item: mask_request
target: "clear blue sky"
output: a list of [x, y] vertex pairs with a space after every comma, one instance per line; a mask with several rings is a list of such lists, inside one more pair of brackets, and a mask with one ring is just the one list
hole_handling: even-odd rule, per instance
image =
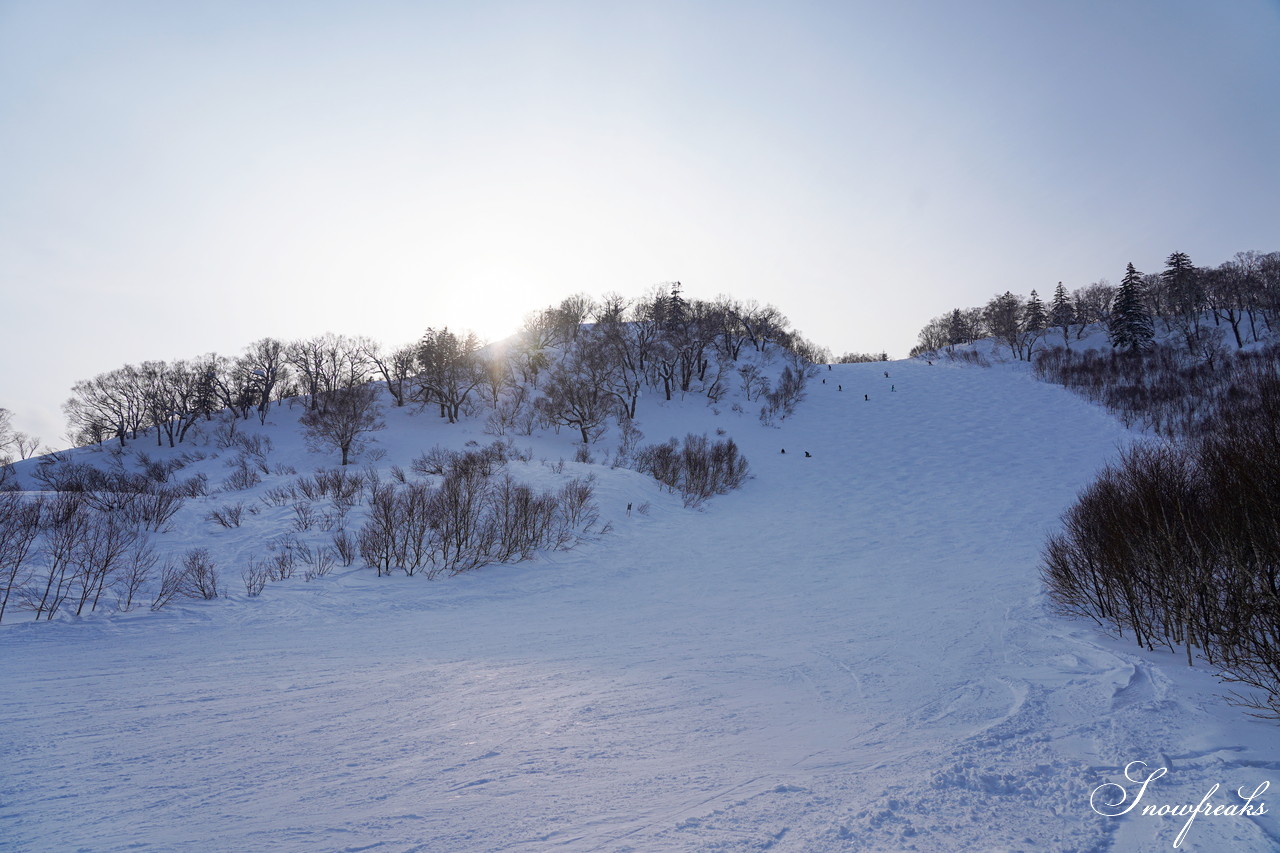
[[492, 339], [512, 333], [525, 313], [575, 292], [637, 294], [656, 282], [680, 279], [692, 297], [724, 293], [776, 303], [809, 337], [836, 350], [906, 352], [929, 317], [1007, 289], [1022, 293], [1121, 277], [1127, 261], [1152, 271], [1175, 249], [1214, 265], [1241, 250], [1280, 250], [1280, 11], [1276, 0], [1101, 2], [259, 2], [83, 2], [0, 0], [0, 402], [23, 428], [61, 445], [60, 405], [73, 381], [131, 362], [235, 351], [260, 336], [297, 337], [331, 330], [408, 343], [429, 325], [471, 328]]

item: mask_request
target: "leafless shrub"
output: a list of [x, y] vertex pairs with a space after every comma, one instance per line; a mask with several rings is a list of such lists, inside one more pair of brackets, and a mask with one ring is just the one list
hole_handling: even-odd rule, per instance
[[797, 406], [804, 398], [808, 375], [804, 369], [794, 369], [788, 365], [783, 370], [774, 389], [764, 394], [765, 405], [761, 408], [760, 419], [762, 423], [771, 424], [792, 414]]
[[315, 549], [306, 547], [299, 552], [299, 559], [305, 564], [304, 579], [308, 582], [316, 578], [328, 575], [334, 568], [336, 552], [328, 546], [322, 546]]
[[215, 563], [207, 548], [196, 548], [188, 551], [183, 558], [183, 592], [189, 597], [210, 600], [216, 599], [219, 594], [219, 578]]
[[285, 534], [268, 543], [268, 553], [265, 563], [270, 581], [280, 581], [290, 579], [295, 572], [297, 560], [297, 551], [300, 544], [296, 537], [290, 534]]
[[949, 361], [986, 368], [992, 366], [990, 361], [984, 354], [972, 349], [958, 349], [950, 347], [941, 353], [940, 357]]
[[761, 398], [770, 390], [770, 383], [757, 364], [745, 363], [736, 368], [741, 382], [740, 387], [747, 401], [752, 402]]
[[1043, 380], [1063, 385], [1114, 412], [1126, 425], [1143, 427], [1166, 437], [1197, 437], [1252, 394], [1257, 383], [1280, 371], [1280, 343], [1227, 355], [1214, 350], [1203, 353], [1186, 351], [1170, 346], [1156, 346], [1137, 352], [1070, 351], [1057, 346], [1040, 352], [1034, 363], [1035, 374]]
[[344, 529], [340, 528], [333, 533], [332, 539], [334, 551], [344, 567], [350, 567], [354, 561], [358, 551], [358, 542]]
[[237, 421], [234, 417], [229, 420], [219, 424], [214, 430], [213, 438], [215, 446], [220, 450], [225, 450], [236, 446], [237, 442], [238, 434], [236, 430]]
[[[268, 435], [261, 433], [240, 433], [236, 435], [233, 443], [238, 446], [246, 453], [259, 458], [265, 458], [274, 448], [273, 442]], [[262, 473], [269, 473], [268, 470]]]
[[240, 527], [244, 510], [244, 503], [236, 502], [212, 509], [207, 515], [206, 519], [214, 522], [225, 528], [236, 528]]
[[593, 529], [599, 514], [592, 500], [591, 478], [573, 480], [559, 491], [538, 495], [506, 474], [495, 478], [485, 465], [463, 453], [453, 460], [438, 488], [421, 483], [377, 485], [370, 495], [368, 519], [358, 534], [360, 556], [382, 576], [398, 569], [410, 575], [422, 572], [429, 578], [471, 570], [492, 562], [525, 559], [542, 547], [568, 547]]
[[172, 458], [168, 460], [153, 460], [146, 452], [138, 451], [135, 456], [142, 471], [143, 476], [155, 483], [160, 484], [167, 483], [174, 472], [184, 467], [185, 463], [181, 458]]
[[184, 569], [174, 564], [171, 558], [167, 558], [161, 570], [160, 577], [160, 583], [153, 597], [150, 607], [151, 611], [160, 611], [175, 598], [183, 594], [186, 583]]
[[82, 615], [87, 604], [94, 611], [104, 590], [113, 584], [127, 554], [141, 538], [138, 528], [126, 522], [119, 514], [103, 513], [90, 510], [83, 518], [84, 523], [76, 528], [77, 539], [71, 543], [69, 562], [72, 572], [69, 584], [74, 598], [76, 616]]
[[265, 562], [261, 562], [251, 558], [246, 566], [242, 571], [242, 576], [245, 586], [246, 594], [250, 597], [255, 597], [260, 594], [270, 578], [270, 566]]
[[314, 478], [306, 476], [302, 476], [295, 482], [296, 493], [301, 495], [309, 500], [317, 500], [324, 497], [324, 491]]
[[229, 491], [238, 491], [251, 488], [261, 482], [261, 476], [259, 468], [251, 457], [242, 453], [227, 464], [233, 471], [223, 482], [223, 488]]
[[312, 504], [308, 501], [293, 504], [293, 510], [294, 514], [293, 525], [294, 529], [300, 532], [310, 530], [317, 520], [317, 515]]
[[517, 385], [509, 388], [500, 396], [486, 422], [485, 433], [493, 435], [504, 436], [510, 433], [529, 435], [537, 421], [537, 413], [529, 401], [529, 389], [523, 385]]
[[126, 612], [132, 610], [135, 605], [135, 598], [142, 587], [150, 580], [152, 572], [159, 558], [148, 540], [141, 536], [134, 545], [132, 551], [126, 560], [115, 584], [118, 609]]
[[488, 477], [512, 458], [521, 458], [514, 446], [496, 440], [486, 447], [479, 447], [477, 442], [472, 441], [467, 444], [477, 448], [460, 452], [449, 450], [438, 445], [416, 457], [411, 463], [411, 470], [422, 476], [442, 476], [450, 472], [470, 473], [474, 471]]
[[538, 495], [528, 486], [516, 482], [509, 474], [505, 474], [494, 484], [489, 496], [489, 516], [495, 531], [494, 559], [498, 562], [528, 559], [541, 547], [551, 539], [550, 534], [555, 522], [556, 504], [550, 495]]
[[423, 476], [443, 476], [453, 459], [456, 453], [438, 445], [418, 455], [411, 463], [411, 469], [416, 473]]
[[561, 488], [559, 494], [558, 509], [569, 528], [576, 530], [590, 530], [598, 519], [598, 512], [592, 500], [595, 477], [591, 475], [586, 477], [575, 477]]
[[315, 481], [320, 497], [329, 497], [335, 503], [349, 507], [358, 501], [365, 487], [365, 476], [359, 472], [354, 472], [345, 468], [316, 470]]
[[206, 496], [208, 493], [208, 478], [206, 474], [202, 473], [197, 473], [191, 477], [187, 478], [179, 483], [176, 490], [179, 495], [188, 498]]
[[31, 586], [22, 590], [24, 607], [35, 611], [35, 619], [51, 619], [70, 593], [77, 562], [90, 526], [94, 520], [95, 511], [89, 505], [83, 492], [61, 492], [46, 501], [40, 522], [43, 536], [39, 574], [34, 578]]
[[260, 500], [266, 505], [270, 507], [281, 507], [289, 505], [297, 501], [298, 497], [298, 491], [292, 486], [276, 486], [268, 489], [260, 496]]
[[636, 470], [649, 474], [669, 489], [682, 495], [685, 506], [697, 506], [716, 494], [724, 494], [741, 487], [746, 480], [749, 468], [732, 439], [710, 442], [705, 435], [688, 434], [682, 444], [674, 438], [663, 444], [647, 446], [636, 454]]
[[165, 532], [168, 528], [168, 524], [185, 503], [185, 498], [180, 489], [160, 487], [151, 492], [137, 496], [123, 508], [123, 517], [130, 523], [152, 532]]
[[1189, 664], [1195, 654], [1220, 668], [1222, 679], [1250, 692], [1233, 694], [1233, 699], [1259, 716], [1280, 719], [1280, 607], [1276, 603], [1277, 579], [1280, 575], [1280, 518], [1275, 511], [1275, 495], [1280, 494], [1280, 375], [1261, 373], [1234, 390], [1234, 405], [1209, 417], [1200, 436], [1181, 444], [1145, 445], [1127, 451], [1118, 463], [1105, 469], [1065, 515], [1063, 530], [1046, 541], [1041, 572], [1052, 601], [1065, 613], [1090, 618], [1150, 648], [1158, 645], [1185, 650]]
[[2, 620], [13, 593], [21, 594], [30, 573], [28, 562], [32, 557], [40, 530], [45, 500], [40, 497], [30, 499], [16, 492], [2, 492], [0, 496], [0, 620]]

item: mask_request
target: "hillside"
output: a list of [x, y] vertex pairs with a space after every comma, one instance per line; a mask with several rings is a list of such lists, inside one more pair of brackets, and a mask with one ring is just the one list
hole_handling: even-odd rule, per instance
[[[743, 448], [755, 477], [741, 490], [692, 511], [637, 472], [566, 462], [566, 472], [593, 470], [606, 534], [572, 550], [437, 581], [340, 567], [325, 577], [272, 584], [261, 595], [45, 624], [17, 623], [0, 630], [0, 723], [8, 734], [0, 751], [0, 829], [8, 849], [363, 850], [1167, 850], [1186, 819], [1095, 814], [1089, 794], [1138, 760], [1169, 768], [1143, 802], [1194, 805], [1217, 783], [1216, 803], [1267, 780], [1280, 766], [1273, 728], [1222, 704], [1208, 673], [1187, 669], [1176, 655], [1142, 654], [1083, 625], [1047, 616], [1035, 567], [1045, 531], [1129, 433], [1101, 411], [1010, 366], [986, 370], [910, 362], [839, 365], [813, 379], [797, 414], [771, 429], [750, 415], [642, 397], [638, 420], [648, 440], [724, 428]], [[1266, 817], [1198, 817], [1180, 850], [1274, 850], [1280, 825]], [[436, 442], [489, 441], [476, 424], [405, 422], [377, 436], [389, 465]], [[225, 530], [202, 523], [185, 535], [231, 554], [247, 528]], [[534, 440], [533, 472], [573, 452], [568, 434]]]

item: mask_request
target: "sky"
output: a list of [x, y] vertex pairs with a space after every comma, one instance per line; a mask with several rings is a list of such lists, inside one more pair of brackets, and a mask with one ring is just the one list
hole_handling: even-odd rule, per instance
[[776, 304], [807, 337], [836, 351], [882, 351], [903, 358], [929, 318], [1007, 290], [1022, 294], [1122, 277], [1126, 262], [1156, 272], [1173, 250], [1213, 266], [1244, 250], [1280, 251], [1280, 1], [1116, 0], [1069, 2], [662, 2], [173, 2], [0, 0], [0, 400], [18, 427], [64, 447], [61, 405], [74, 382], [140, 360], [231, 354], [263, 336], [291, 339], [334, 331], [401, 345], [440, 325], [499, 340], [517, 330], [524, 315], [574, 293], [639, 295], [657, 283], [680, 280], [687, 297], [731, 296]]

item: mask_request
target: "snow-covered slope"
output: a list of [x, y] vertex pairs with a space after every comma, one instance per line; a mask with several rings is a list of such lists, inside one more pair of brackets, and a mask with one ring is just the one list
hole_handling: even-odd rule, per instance
[[[1234, 793], [1280, 776], [1278, 730], [1221, 703], [1210, 675], [1045, 613], [1036, 568], [1042, 538], [1091, 475], [1130, 436], [1103, 412], [1012, 367], [982, 369], [901, 362], [840, 366], [815, 378], [797, 414], [771, 429], [749, 415], [647, 401], [640, 424], [649, 440], [724, 427], [741, 444], [755, 475], [744, 489], [691, 512], [635, 472], [601, 470], [598, 498], [614, 532], [577, 550], [434, 582], [357, 570], [270, 586], [260, 598], [183, 605], [162, 612], [10, 626], [0, 632], [0, 848], [19, 850], [544, 851], [1170, 850], [1186, 818], [1097, 814], [1089, 796], [1104, 783], [1122, 783], [1130, 761], [1169, 769], [1143, 793], [1142, 805], [1197, 803], [1218, 783], [1213, 804], [1241, 803]], [[1280, 827], [1270, 813], [1260, 817], [1198, 816], [1179, 849], [1261, 851], [1280, 847]], [[537, 456], [571, 455], [567, 437], [547, 437]], [[453, 427], [455, 440], [487, 438], [466, 424]]]

